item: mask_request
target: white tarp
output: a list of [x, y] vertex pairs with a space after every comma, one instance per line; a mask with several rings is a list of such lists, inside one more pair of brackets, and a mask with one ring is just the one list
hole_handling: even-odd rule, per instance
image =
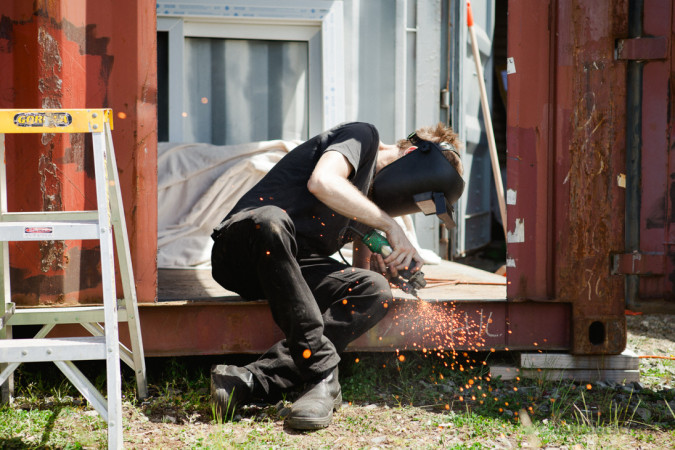
[[278, 160], [300, 143], [299, 141], [285, 141], [275, 140], [238, 145], [218, 146], [207, 144], [183, 144], [159, 143], [158, 150], [158, 268], [205, 268], [210, 266], [212, 242], [210, 234], [234, 205], [238, 199], [263, 177]]

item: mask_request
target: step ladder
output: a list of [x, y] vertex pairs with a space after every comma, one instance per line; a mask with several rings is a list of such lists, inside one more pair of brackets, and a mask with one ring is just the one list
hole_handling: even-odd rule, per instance
[[[108, 423], [108, 447], [114, 449], [123, 447], [122, 424], [120, 358], [135, 371], [139, 398], [147, 397], [147, 382], [135, 287], [117, 169], [112, 142], [112, 111], [108, 109], [89, 109], [53, 110], [0, 110], [0, 162], [0, 193], [0, 296], [0, 339], [0, 357], [0, 363], [4, 366], [0, 374], [0, 384], [7, 384], [11, 390], [11, 374], [21, 363], [50, 361], [55, 363], [65, 375]], [[7, 212], [5, 137], [6, 133], [90, 133], [92, 137], [97, 201], [97, 211], [38, 212]], [[8, 241], [98, 240], [100, 245], [103, 306], [17, 308], [11, 299]], [[103, 396], [72, 362], [83, 360], [106, 360], [107, 401]], [[86, 337], [46, 338], [55, 324], [80, 323], [92, 336]], [[11, 327], [18, 325], [44, 325], [33, 339], [11, 339]], [[124, 297], [118, 304], [116, 292], [113, 232], [115, 240]], [[131, 350], [120, 343], [118, 333], [118, 321], [127, 321], [129, 330]]]

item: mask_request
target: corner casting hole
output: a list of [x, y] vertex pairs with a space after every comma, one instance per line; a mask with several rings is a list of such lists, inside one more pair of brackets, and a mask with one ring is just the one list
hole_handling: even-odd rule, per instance
[[600, 345], [604, 343], [605, 339], [605, 328], [604, 323], [598, 321], [594, 321], [589, 327], [589, 340], [592, 345]]

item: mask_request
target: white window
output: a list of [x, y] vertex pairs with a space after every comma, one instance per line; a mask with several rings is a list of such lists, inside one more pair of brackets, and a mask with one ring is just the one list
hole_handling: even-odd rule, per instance
[[158, 1], [158, 108], [160, 141], [185, 142], [204, 142], [222, 145], [273, 139], [305, 139], [344, 120], [344, 89], [342, 1], [287, 1], [283, 2], [258, 0], [232, 2], [213, 0]]

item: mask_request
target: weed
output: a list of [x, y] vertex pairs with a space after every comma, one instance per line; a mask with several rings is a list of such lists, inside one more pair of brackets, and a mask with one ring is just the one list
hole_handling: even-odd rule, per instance
[[211, 407], [212, 419], [214, 423], [222, 425], [225, 422], [232, 422], [234, 419], [235, 409], [235, 405], [232, 404], [234, 388], [228, 397], [224, 412], [216, 403], [211, 403]]
[[673, 412], [673, 410], [670, 406], [667, 400], [665, 399], [663, 399], [664, 402], [667, 408], [674, 419], [675, 419], [675, 412]]

